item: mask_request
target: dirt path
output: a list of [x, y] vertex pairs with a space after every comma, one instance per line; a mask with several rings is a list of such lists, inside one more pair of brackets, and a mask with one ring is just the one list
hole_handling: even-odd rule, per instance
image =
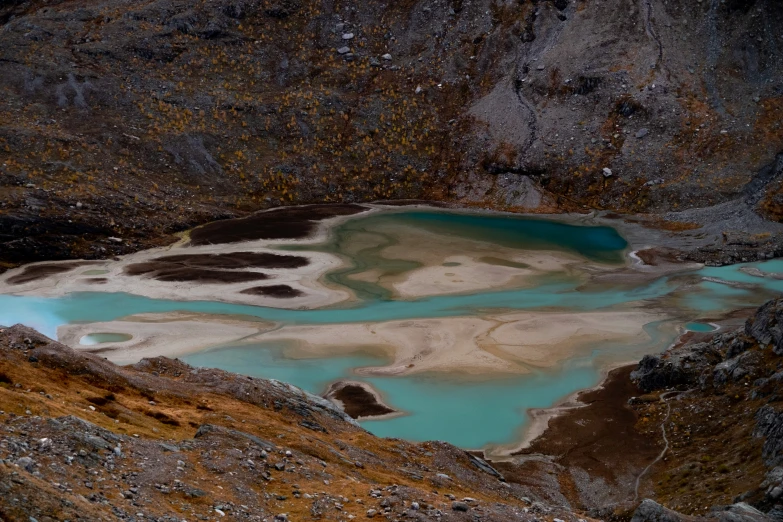
[[[666, 432], [666, 423], [667, 423], [671, 413], [671, 403], [665, 402], [667, 410], [666, 414], [661, 424], [662, 438], [665, 444], [663, 449], [659, 455], [638, 475], [635, 482], [634, 497], [634, 502], [638, 500], [640, 483], [642, 479], [654, 465], [658, 463], [665, 455], [669, 448], [669, 441]], [[666, 401], [666, 398], [671, 395], [680, 395], [688, 392], [686, 391], [670, 391], [660, 395], [661, 400]]]

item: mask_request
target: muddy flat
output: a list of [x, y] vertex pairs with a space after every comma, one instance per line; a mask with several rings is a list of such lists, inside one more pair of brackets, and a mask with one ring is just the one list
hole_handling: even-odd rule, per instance
[[252, 287], [241, 291], [240, 293], [248, 295], [255, 295], [282, 298], [292, 298], [302, 296], [304, 293], [287, 285], [279, 284], [281, 285], [275, 285]]

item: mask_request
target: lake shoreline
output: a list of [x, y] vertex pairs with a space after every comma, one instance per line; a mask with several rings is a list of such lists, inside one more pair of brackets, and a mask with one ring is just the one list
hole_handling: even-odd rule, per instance
[[[694, 274], [679, 276], [702, 266], [678, 261], [677, 256], [641, 233], [641, 224], [624, 224], [629, 240], [597, 228], [602, 216], [552, 216], [491, 213], [461, 209], [450, 211], [459, 218], [449, 222], [448, 211], [418, 205], [391, 209], [367, 204], [364, 212], [324, 217], [299, 239], [257, 239], [239, 243], [190, 245], [186, 236], [177, 246], [134, 254], [118, 261], [71, 265], [67, 272], [53, 273], [12, 284], [8, 280], [25, 275], [26, 267], [0, 277], [0, 294], [71, 296], [73, 288], [93, 290], [92, 295], [76, 293], [55, 307], [55, 316], [69, 306], [95, 306], [134, 310], [133, 314], [91, 319], [89, 312], [60, 326], [59, 337], [73, 347], [99, 354], [123, 365], [145, 357], [177, 357], [213, 351], [212, 365], [220, 368], [220, 347], [249, 346], [247, 364], [253, 364], [252, 348], [265, 349], [267, 343], [285, 343], [286, 365], [297, 359], [337, 359], [358, 353], [384, 353], [381, 362], [352, 367], [349, 372], [361, 380], [373, 380], [373, 386], [357, 386], [380, 403], [381, 394], [397, 405], [397, 395], [374, 385], [383, 379], [444, 377], [445, 389], [457, 382], [493, 382], [511, 378], [543, 388], [542, 375], [571, 379], [574, 374], [567, 361], [581, 358], [580, 380], [548, 386], [545, 397], [556, 402], [555, 408], [531, 408], [532, 425], [518, 429], [520, 441], [502, 447], [506, 455], [543, 435], [551, 423], [577, 406], [576, 398], [596, 388], [574, 392], [577, 383], [603, 383], [612, 366], [629, 360], [619, 349], [661, 351], [659, 335], [646, 344], [647, 326], [674, 317], [689, 318], [738, 302], [753, 284], [772, 286], [783, 283], [774, 277], [758, 279], [747, 269], [741, 275], [753, 281], [722, 281], [720, 272], [707, 278]], [[408, 262], [397, 273], [381, 264], [366, 263], [348, 277], [389, 291], [399, 299], [365, 299], [350, 286], [327, 285], [325, 275], [345, 268], [365, 249], [371, 249], [370, 262]], [[79, 341], [89, 334], [131, 335], [131, 340], [84, 345]], [[357, 219], [345, 242], [332, 252], [323, 243]], [[236, 283], [207, 284], [202, 281], [220, 270], [224, 279], [257, 278]], [[518, 440], [507, 436], [507, 422], [483, 440]], [[398, 403], [407, 418], [424, 413], [409, 404]], [[433, 226], [406, 238], [418, 220]], [[545, 249], [535, 242], [545, 237], [563, 250]], [[526, 237], [528, 221], [547, 223]], [[591, 226], [583, 231], [563, 229], [565, 223]], [[366, 420], [401, 417], [396, 412], [385, 412]], [[519, 397], [519, 405], [546, 405]], [[518, 229], [522, 239], [501, 237]], [[146, 293], [168, 298], [133, 299]], [[178, 281], [177, 277], [200, 277], [199, 281]], [[617, 253], [623, 264], [606, 261]], [[619, 250], [611, 234], [627, 245]], [[368, 223], [380, 223], [387, 228], [371, 229]], [[597, 248], [595, 256], [578, 248]], [[526, 248], [523, 244], [530, 236], [535, 244]], [[566, 237], [582, 235], [571, 245]], [[498, 398], [495, 384], [488, 396]], [[607, 243], [610, 255], [599, 255]], [[508, 400], [497, 411], [510, 410]], [[665, 311], [671, 308], [682, 312], [674, 315]], [[134, 292], [124, 297], [113, 291]], [[473, 229], [460, 236], [461, 227]]]

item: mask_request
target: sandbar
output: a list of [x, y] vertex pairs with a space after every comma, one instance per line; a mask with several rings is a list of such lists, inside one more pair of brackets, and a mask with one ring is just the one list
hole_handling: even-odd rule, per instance
[[643, 325], [662, 319], [664, 314], [640, 309], [570, 313], [540, 312], [522, 312], [476, 317], [452, 317], [380, 322], [296, 326], [287, 325], [247, 339], [256, 342], [283, 341], [289, 345], [285, 355], [295, 358], [334, 356], [374, 349], [388, 355], [392, 361], [385, 366], [360, 368], [355, 371], [362, 375], [407, 375], [429, 372], [453, 372], [478, 375], [491, 374], [525, 374], [536, 368], [551, 368], [576, 355], [592, 350], [596, 342], [638, 344], [649, 338], [643, 329]]
[[[272, 323], [237, 320], [226, 317], [207, 316], [200, 314], [174, 314], [142, 314], [130, 316], [123, 320], [82, 324], [80, 323], [61, 325], [57, 332], [59, 341], [74, 349], [99, 354], [117, 365], [132, 364], [146, 357], [164, 356], [173, 358], [202, 351], [213, 346], [235, 342], [273, 327]], [[107, 333], [127, 334], [132, 337], [128, 341], [83, 345], [79, 342], [86, 334]]]

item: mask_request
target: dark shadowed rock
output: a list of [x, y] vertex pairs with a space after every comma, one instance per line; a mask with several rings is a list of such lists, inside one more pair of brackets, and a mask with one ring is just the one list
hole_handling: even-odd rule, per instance
[[761, 344], [771, 345], [774, 352], [779, 355], [783, 355], [783, 301], [778, 299], [767, 302], [746, 322], [745, 329], [746, 334], [750, 336]]
[[766, 463], [770, 466], [774, 466], [783, 462], [783, 411], [778, 410], [772, 406], [768, 405], [759, 409], [756, 415], [757, 424], [753, 434], [756, 437], [765, 437], [762, 453]]

